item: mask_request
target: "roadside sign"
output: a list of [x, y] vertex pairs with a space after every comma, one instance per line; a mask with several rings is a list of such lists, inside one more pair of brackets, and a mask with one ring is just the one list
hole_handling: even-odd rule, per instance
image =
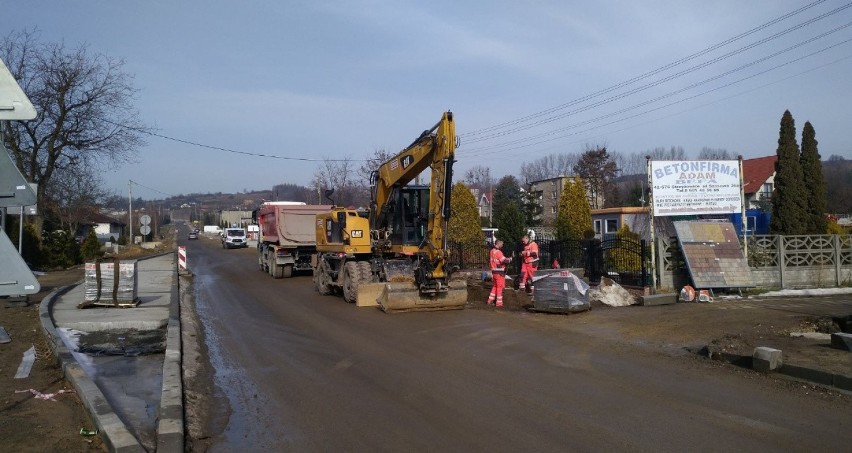
[[151, 228], [148, 224], [144, 225], [140, 228], [140, 233], [143, 235], [147, 235], [151, 232]]
[[[140, 223], [143, 225], [149, 225], [151, 222], [151, 217], [147, 214], [140, 217]], [[142, 233], [145, 234], [149, 234], [147, 233]]]

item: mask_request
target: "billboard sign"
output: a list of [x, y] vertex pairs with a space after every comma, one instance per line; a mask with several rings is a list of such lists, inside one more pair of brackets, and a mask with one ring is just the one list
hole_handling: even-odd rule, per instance
[[740, 169], [738, 160], [726, 161], [651, 161], [649, 178], [651, 183], [654, 211], [654, 216], [671, 216], [738, 213], [742, 210]]

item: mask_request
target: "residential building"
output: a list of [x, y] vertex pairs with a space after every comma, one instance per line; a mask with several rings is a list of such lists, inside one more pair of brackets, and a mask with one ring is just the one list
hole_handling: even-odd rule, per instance
[[121, 221], [97, 212], [92, 212], [86, 216], [86, 218], [80, 225], [77, 236], [84, 239], [90, 230], [94, 230], [100, 242], [108, 242], [113, 238], [117, 239], [123, 235], [126, 224]]
[[491, 218], [492, 212], [492, 194], [488, 193], [480, 192], [480, 190], [476, 188], [471, 188], [470, 190], [477, 202], [478, 209], [480, 218]]
[[[529, 190], [539, 201], [542, 207], [541, 219], [544, 226], [554, 226], [558, 211], [559, 199], [563, 191], [570, 182], [574, 180], [574, 176], [560, 176], [558, 177], [535, 181], [529, 183]], [[592, 196], [594, 196], [586, 190], [591, 206]]]
[[776, 154], [771, 156], [743, 160], [743, 190], [747, 209], [766, 209], [771, 198], [774, 188], [775, 164], [778, 158]]

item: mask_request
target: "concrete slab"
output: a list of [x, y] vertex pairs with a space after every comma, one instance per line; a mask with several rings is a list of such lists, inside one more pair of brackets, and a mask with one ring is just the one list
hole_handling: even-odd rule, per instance
[[645, 295], [640, 297], [639, 305], [644, 306], [669, 305], [677, 303], [678, 299], [678, 295], [674, 293], [667, 294]]

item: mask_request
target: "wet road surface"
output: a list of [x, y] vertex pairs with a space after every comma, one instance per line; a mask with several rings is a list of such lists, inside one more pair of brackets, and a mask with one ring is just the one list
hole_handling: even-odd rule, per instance
[[[548, 316], [475, 310], [387, 315], [376, 309], [357, 308], [334, 296], [318, 296], [308, 275], [278, 281], [259, 271], [254, 249], [223, 250], [214, 238], [188, 242], [189, 265], [195, 276], [196, 308], [204, 328], [210, 359], [215, 369], [215, 385], [227, 395], [229, 419], [210, 451], [696, 451], [763, 451], [846, 450], [852, 442], [852, 407], [841, 401], [796, 392], [695, 360], [672, 358], [562, 328]], [[565, 324], [582, 318], [560, 317]]]

